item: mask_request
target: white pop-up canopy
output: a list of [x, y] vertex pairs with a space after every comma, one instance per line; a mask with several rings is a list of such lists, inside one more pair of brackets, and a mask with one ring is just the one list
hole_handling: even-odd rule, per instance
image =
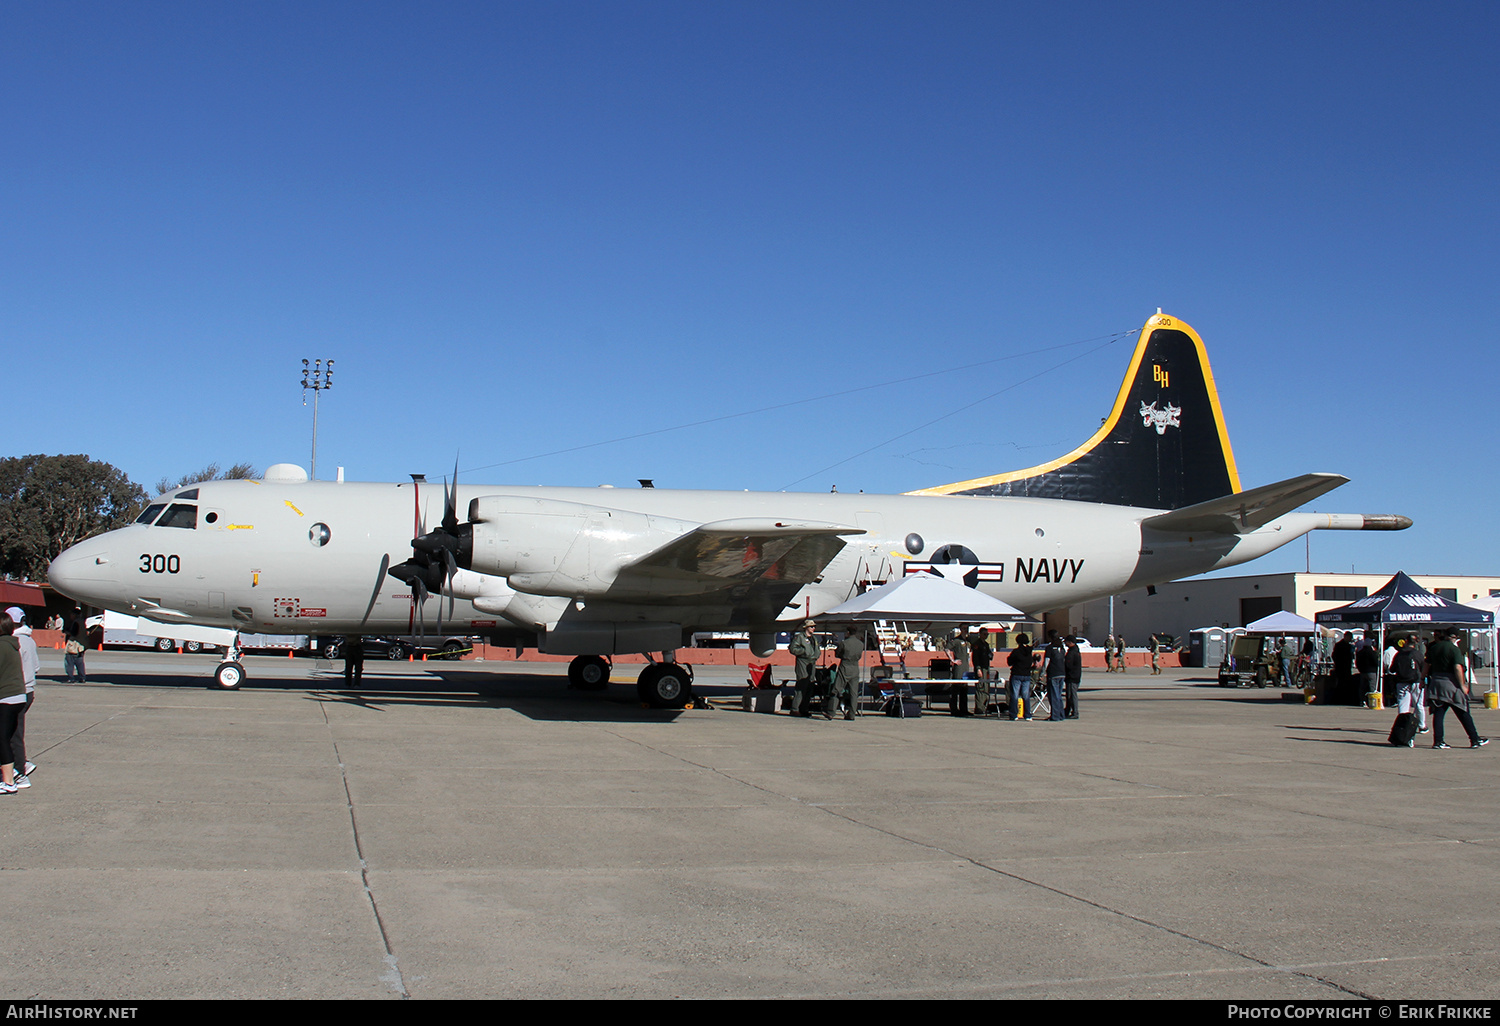
[[1243, 628], [1246, 633], [1284, 635], [1312, 635], [1318, 633], [1318, 627], [1313, 621], [1286, 610], [1282, 610], [1248, 624]]
[[925, 573], [915, 573], [873, 589], [820, 615], [820, 619], [850, 622], [903, 621], [911, 623], [973, 623], [1024, 618], [1026, 614], [1012, 606], [961, 584]]

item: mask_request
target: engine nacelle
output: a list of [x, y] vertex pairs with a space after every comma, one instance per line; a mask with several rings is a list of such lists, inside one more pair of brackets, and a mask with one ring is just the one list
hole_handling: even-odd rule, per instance
[[576, 597], [599, 596], [608, 590], [622, 567], [694, 528], [694, 524], [679, 520], [561, 500], [513, 496], [482, 496], [471, 501], [468, 518], [472, 526], [472, 550], [466, 569], [506, 578], [511, 589], [532, 594]]

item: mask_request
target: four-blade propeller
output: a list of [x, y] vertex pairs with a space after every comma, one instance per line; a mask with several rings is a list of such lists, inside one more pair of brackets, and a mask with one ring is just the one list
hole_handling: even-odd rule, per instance
[[[420, 623], [421, 634], [425, 637], [425, 600], [434, 592], [448, 599], [448, 617], [452, 617], [454, 609], [451, 581], [459, 566], [460, 558], [469, 559], [472, 549], [472, 524], [458, 522], [456, 509], [458, 464], [456, 458], [452, 480], [444, 482], [444, 514], [440, 525], [431, 531], [426, 531], [419, 512], [416, 532], [411, 543], [413, 554], [408, 560], [389, 568], [388, 575], [413, 588], [413, 600]], [[443, 619], [442, 604], [440, 600], [437, 631], [441, 636]]]

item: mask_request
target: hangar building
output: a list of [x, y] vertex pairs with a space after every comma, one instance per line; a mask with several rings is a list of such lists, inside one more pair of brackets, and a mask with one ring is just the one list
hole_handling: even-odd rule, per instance
[[[1114, 632], [1123, 633], [1130, 647], [1143, 646], [1151, 633], [1165, 632], [1183, 639], [1195, 628], [1211, 626], [1238, 627], [1283, 609], [1310, 619], [1318, 612], [1344, 605], [1377, 591], [1394, 576], [1394, 571], [1380, 574], [1324, 573], [1294, 572], [1234, 577], [1196, 578], [1123, 593], [1113, 599]], [[1420, 586], [1462, 604], [1478, 598], [1500, 595], [1500, 576], [1410, 575]], [[1069, 612], [1070, 624], [1094, 644], [1101, 644], [1110, 630], [1110, 599], [1104, 597], [1072, 608]]]

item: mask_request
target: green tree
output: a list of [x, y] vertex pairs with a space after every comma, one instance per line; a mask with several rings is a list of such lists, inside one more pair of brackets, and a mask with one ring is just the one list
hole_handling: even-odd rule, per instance
[[207, 481], [252, 479], [258, 474], [250, 463], [238, 463], [222, 471], [218, 463], [212, 463], [201, 470], [185, 475], [174, 481], [165, 477], [159, 480], [156, 487], [158, 496], [189, 485]]
[[0, 574], [21, 579], [44, 580], [48, 563], [68, 547], [92, 535], [129, 524], [144, 506], [148, 494], [122, 471], [102, 461], [93, 461], [86, 455], [29, 456], [0, 458]]

